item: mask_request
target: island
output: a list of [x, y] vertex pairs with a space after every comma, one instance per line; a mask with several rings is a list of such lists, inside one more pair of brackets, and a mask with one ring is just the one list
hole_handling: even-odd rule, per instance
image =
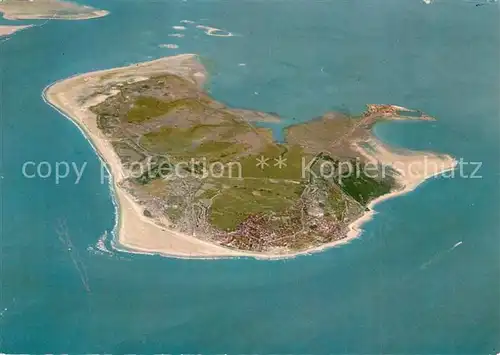
[[58, 0], [2, 0], [0, 3], [0, 12], [2, 12], [4, 18], [9, 20], [32, 19], [52, 19], [75, 20], [80, 20], [96, 18], [105, 16], [109, 14], [109, 12], [104, 10], [99, 10], [89, 6], [80, 5], [73, 2]]
[[44, 99], [78, 126], [97, 151], [111, 174], [113, 191], [116, 197], [118, 221], [114, 246], [123, 251], [159, 254], [168, 256], [202, 258], [248, 256], [258, 258], [281, 258], [319, 251], [351, 240], [360, 234], [362, 224], [372, 217], [374, 205], [379, 201], [411, 191], [428, 178], [454, 168], [457, 162], [450, 155], [394, 149], [379, 141], [371, 132], [377, 122], [389, 120], [435, 120], [422, 112], [388, 104], [368, 104], [365, 112], [357, 116], [334, 112], [284, 128], [284, 142], [276, 142], [268, 125], [281, 121], [277, 114], [229, 107], [207, 94], [203, 88], [208, 74], [196, 55], [183, 54], [128, 66], [78, 75], [52, 84], [44, 90]]

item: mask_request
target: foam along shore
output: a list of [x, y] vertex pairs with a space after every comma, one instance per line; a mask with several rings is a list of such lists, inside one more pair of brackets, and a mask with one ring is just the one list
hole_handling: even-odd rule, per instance
[[197, 25], [196, 28], [203, 30], [206, 34], [210, 36], [221, 37], [230, 37], [234, 36], [234, 34], [228, 31], [213, 27], [201, 25]]
[[74, 20], [82, 20], [102, 17], [108, 15], [108, 11], [96, 9], [92, 7], [78, 4], [69, 1], [53, 0], [31, 0], [27, 1], [11, 0], [4, 0], [0, 2], [0, 12], [2, 12], [4, 18], [9, 20], [30, 19], [51, 19]]
[[[43, 96], [45, 101], [78, 126], [105, 163], [112, 177], [112, 188], [115, 197], [117, 218], [114, 245], [116, 249], [131, 252], [154, 254], [185, 258], [205, 258], [250, 257], [266, 259], [286, 258], [315, 252], [347, 242], [359, 235], [361, 224], [369, 218], [373, 212], [369, 211], [358, 220], [354, 221], [346, 238], [303, 251], [291, 253], [282, 253], [276, 249], [273, 254], [242, 251], [227, 248], [169, 229], [166, 223], [157, 224], [144, 215], [142, 206], [138, 204], [132, 196], [120, 187], [120, 182], [128, 176], [111, 144], [97, 126], [96, 116], [89, 108], [118, 93], [119, 90], [95, 93], [98, 87], [117, 85], [145, 80], [152, 76], [170, 73], [178, 75], [193, 81], [201, 86], [205, 81], [206, 73], [204, 68], [193, 54], [184, 54], [118, 68], [99, 71], [79, 75], [53, 83], [44, 90]], [[445, 162], [442, 168], [428, 172], [421, 170], [405, 180], [400, 180], [405, 186], [404, 190], [383, 196], [377, 201], [373, 201], [370, 208], [377, 202], [412, 190], [426, 179], [453, 167], [455, 163], [451, 157], [429, 153], [400, 155], [389, 150], [380, 143], [373, 141], [377, 146], [377, 153], [370, 153], [360, 148], [363, 155], [376, 154], [369, 159], [379, 159], [388, 162], [396, 158], [407, 163], [421, 161], [425, 156]]]
[[8, 36], [13, 34], [18, 31], [32, 27], [32, 25], [24, 25], [16, 26], [4, 25], [0, 25], [0, 37], [3, 36]]

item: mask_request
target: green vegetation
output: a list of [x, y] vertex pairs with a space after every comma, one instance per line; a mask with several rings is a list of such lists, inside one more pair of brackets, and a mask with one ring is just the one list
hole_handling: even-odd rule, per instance
[[148, 133], [141, 137], [140, 144], [151, 152], [168, 155], [175, 161], [184, 161], [192, 159], [206, 159], [207, 162], [220, 162], [224, 163], [238, 160], [240, 156], [244, 155], [248, 145], [243, 143], [239, 143], [227, 141], [220, 141], [206, 140], [205, 137], [220, 129], [224, 129], [225, 126], [205, 125], [197, 125], [190, 128], [184, 129], [168, 127], [162, 127], [160, 130]]
[[234, 230], [237, 226], [251, 215], [256, 214], [273, 214], [278, 215], [282, 214], [297, 201], [304, 187], [301, 183], [291, 183], [273, 182], [267, 179], [256, 179], [246, 178], [244, 179], [222, 179], [218, 180], [220, 187], [211, 207], [211, 215], [210, 220], [213, 225], [222, 230]]
[[172, 103], [162, 101], [155, 98], [149, 97], [138, 97], [135, 102], [134, 105], [127, 115], [127, 121], [134, 123], [139, 123], [145, 120], [155, 117], [159, 116], [169, 111], [172, 107]]
[[141, 96], [136, 99], [132, 107], [127, 114], [127, 121], [133, 123], [139, 123], [168, 113], [176, 109], [186, 108], [193, 112], [200, 112], [206, 108], [202, 101], [190, 98], [186, 98], [172, 101], [165, 101], [152, 97], [147, 97]]
[[217, 162], [226, 163], [233, 162], [237, 161], [239, 155], [243, 154], [245, 151], [245, 144], [226, 142], [218, 142], [210, 141], [201, 143], [193, 152], [193, 158], [198, 158], [202, 157], [206, 159], [208, 163]]
[[[304, 153], [301, 147], [296, 145], [292, 146], [271, 143], [266, 145], [261, 152], [244, 157], [240, 162], [245, 177], [268, 179], [275, 179], [298, 180], [302, 179], [302, 158], [306, 161], [310, 159], [309, 155]], [[259, 161], [263, 163], [258, 165]]]
[[388, 177], [377, 179], [372, 177], [372, 172], [368, 175], [365, 165], [358, 166], [353, 173], [346, 177], [342, 177], [340, 185], [345, 192], [351, 196], [362, 205], [367, 205], [369, 201], [381, 195], [389, 193], [394, 185], [394, 180]]
[[135, 182], [141, 185], [145, 185], [152, 181], [161, 177], [166, 177], [173, 173], [174, 167], [172, 164], [165, 160], [159, 162], [153, 166], [147, 171], [145, 171], [142, 175], [137, 178], [135, 178]]
[[192, 137], [189, 131], [170, 127], [162, 127], [160, 130], [148, 133], [142, 136], [140, 140], [141, 145], [150, 151], [156, 153], [181, 154], [192, 147]]

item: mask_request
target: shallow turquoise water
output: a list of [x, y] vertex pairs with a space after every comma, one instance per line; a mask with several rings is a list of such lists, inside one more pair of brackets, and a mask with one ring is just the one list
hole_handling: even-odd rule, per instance
[[[0, 45], [2, 148], [0, 191], [2, 200], [0, 310], [6, 308], [0, 319], [1, 352], [134, 352], [375, 353], [491, 353], [500, 351], [499, 177], [500, 173], [499, 116], [499, 8], [495, 4], [479, 7], [464, 1], [439, 1], [428, 7], [417, 0], [299, 1], [199, 1], [177, 2], [106, 1], [110, 16], [90, 21], [54, 21], [20, 33]], [[47, 84], [73, 74], [111, 67], [172, 54], [198, 52], [207, 63], [211, 76], [208, 88], [215, 97], [231, 105], [280, 113], [288, 124], [321, 115], [325, 110], [362, 111], [365, 103], [392, 103], [420, 109], [439, 118], [436, 123], [378, 125], [375, 132], [384, 140], [398, 146], [446, 152], [469, 161], [482, 161], [481, 179], [432, 179], [410, 194], [378, 205], [376, 218], [368, 224], [362, 237], [346, 246], [291, 260], [267, 262], [248, 259], [208, 261], [179, 260], [129, 254], [102, 255], [91, 249], [104, 232], [114, 229], [114, 208], [107, 183], [101, 183], [98, 158], [75, 126], [41, 101], [41, 92]], [[57, 185], [50, 179], [25, 179], [20, 172], [24, 161], [71, 161], [89, 164], [79, 185], [70, 178]], [[230, 38], [211, 37], [187, 24], [184, 39], [166, 36], [185, 19], [226, 29], [238, 35]], [[66, 247], [57, 239], [56, 227], [63, 220], [87, 275], [90, 293], [86, 291]], [[162, 43], [178, 43], [178, 50], [157, 48]]]

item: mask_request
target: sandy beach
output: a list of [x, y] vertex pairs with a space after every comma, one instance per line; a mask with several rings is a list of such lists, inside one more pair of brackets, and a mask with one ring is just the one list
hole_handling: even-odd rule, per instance
[[[193, 65], [194, 54], [184, 54], [120, 68], [98, 71], [74, 76], [51, 84], [43, 92], [44, 100], [77, 125], [103, 161], [112, 177], [112, 188], [115, 197], [117, 220], [114, 244], [116, 249], [127, 252], [156, 254], [173, 257], [188, 258], [210, 258], [249, 257], [265, 259], [279, 259], [314, 253], [332, 247], [347, 243], [360, 234], [362, 225], [373, 217], [375, 204], [406, 193], [413, 190], [425, 180], [455, 167], [456, 161], [450, 156], [424, 152], [420, 153], [402, 154], [390, 150], [383, 144], [374, 138], [370, 143], [375, 149], [369, 152], [358, 146], [360, 153], [371, 160], [377, 160], [385, 164], [395, 164], [394, 168], [400, 173], [399, 181], [404, 189], [380, 197], [369, 204], [369, 211], [350, 225], [346, 238], [301, 252], [284, 254], [272, 254], [256, 253], [234, 250], [216, 245], [189, 235], [183, 234], [156, 224], [150, 219], [144, 216], [143, 210], [133, 197], [120, 187], [120, 181], [128, 175], [123, 169], [119, 159], [113, 148], [97, 126], [95, 115], [88, 108], [117, 93], [110, 92], [92, 96], [93, 88], [104, 83], [117, 83], [132, 80], [136, 81], [143, 80], [154, 74], [174, 73], [189, 78], [200, 85], [204, 83], [206, 74], [202, 64]], [[435, 168], [416, 168], [417, 163], [434, 162]], [[82, 102], [82, 98], [91, 97]]]
[[0, 12], [2, 12], [4, 18], [10, 20], [33, 19], [52, 19], [75, 20], [83, 20], [102, 17], [108, 15], [108, 11], [96, 9], [89, 6], [80, 5], [73, 2], [57, 0], [42, 0], [30, 1], [8, 0], [4, 0], [0, 2]]
[[18, 31], [32, 27], [32, 25], [22, 25], [16, 26], [4, 25], [0, 25], [0, 37], [2, 36], [6, 36], [11, 35], [17, 32]]

